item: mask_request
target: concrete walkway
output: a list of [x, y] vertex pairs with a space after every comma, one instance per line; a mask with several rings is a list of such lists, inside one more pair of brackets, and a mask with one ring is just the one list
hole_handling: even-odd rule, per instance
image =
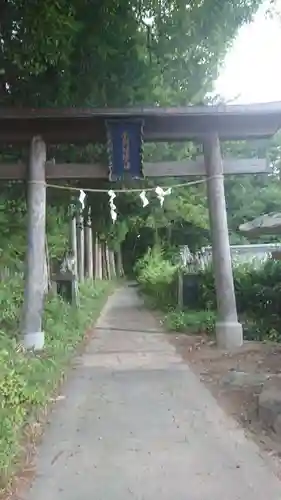
[[100, 318], [97, 331], [86, 352], [77, 362], [77, 366], [63, 392], [65, 398], [58, 402], [51, 418], [51, 423], [46, 430], [37, 461], [37, 476], [31, 489], [25, 496], [26, 500], [241, 500], [281, 500], [281, 484], [259, 454], [257, 447], [245, 438], [242, 430], [224, 414], [210, 394], [176, 353], [163, 334], [157, 332], [157, 325], [149, 312], [145, 311], [134, 289], [125, 287], [114, 294], [108, 302]]

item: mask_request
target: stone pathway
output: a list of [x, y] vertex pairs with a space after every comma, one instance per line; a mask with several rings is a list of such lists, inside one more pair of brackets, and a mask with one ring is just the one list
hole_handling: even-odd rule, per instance
[[37, 476], [31, 489], [25, 496], [25, 500], [173, 500], [281, 500], [281, 484], [261, 456], [257, 447], [246, 439], [243, 432], [236, 423], [225, 415], [211, 395], [176, 353], [165, 336], [157, 330], [158, 326], [152, 316], [144, 308], [134, 288], [124, 287], [116, 292], [109, 300], [100, 318], [96, 332], [85, 354], [77, 360], [77, 365], [63, 391], [64, 398], [58, 402], [51, 417], [51, 424], [47, 427], [37, 460]]

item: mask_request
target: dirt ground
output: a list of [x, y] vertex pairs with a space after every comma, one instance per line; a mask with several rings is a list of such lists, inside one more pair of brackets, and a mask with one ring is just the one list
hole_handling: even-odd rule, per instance
[[[169, 333], [170, 341], [195, 372], [211, 391], [225, 411], [239, 422], [263, 450], [272, 457], [278, 468], [279, 475], [281, 476], [281, 438], [270, 429], [264, 427], [258, 416], [258, 396], [264, 388], [278, 387], [281, 391], [281, 344], [268, 344], [252, 342], [246, 342], [243, 347], [230, 354], [218, 349], [213, 341], [204, 336], [190, 336], [185, 334]], [[225, 382], [231, 371], [244, 372], [254, 378], [264, 374], [269, 377], [265, 382], [238, 387]]]

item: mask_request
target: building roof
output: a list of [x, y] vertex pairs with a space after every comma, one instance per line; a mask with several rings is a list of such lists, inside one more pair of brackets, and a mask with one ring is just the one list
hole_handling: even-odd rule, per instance
[[0, 108], [0, 142], [24, 142], [29, 141], [33, 135], [42, 135], [47, 142], [56, 143], [76, 143], [83, 142], [106, 143], [106, 120], [111, 118], [142, 118], [144, 122], [144, 140], [148, 142], [201, 140], [204, 135], [216, 130], [222, 140], [230, 140], [255, 139], [271, 137], [281, 128], [281, 102], [276, 103], [243, 105], [195, 106], [171, 108], [147, 107], [117, 109], [107, 108], [54, 108], [50, 109]]

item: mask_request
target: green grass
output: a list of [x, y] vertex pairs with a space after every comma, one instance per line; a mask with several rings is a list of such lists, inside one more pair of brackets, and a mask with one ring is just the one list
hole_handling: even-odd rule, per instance
[[211, 311], [198, 311], [192, 310], [180, 311], [174, 310], [165, 315], [163, 319], [163, 323], [167, 330], [172, 331], [181, 332], [189, 334], [205, 334], [203, 333], [211, 334], [214, 332], [215, 324], [215, 314]]
[[26, 353], [20, 345], [18, 334], [18, 323], [19, 313], [22, 301], [22, 285], [15, 279], [5, 283], [0, 283], [0, 306], [5, 307], [0, 326], [0, 489], [5, 487], [15, 472], [22, 445], [25, 424], [36, 417], [40, 410], [45, 408], [63, 378], [73, 356], [77, 348], [84, 338], [87, 331], [97, 318], [108, 295], [114, 287], [112, 283], [101, 281], [94, 284], [84, 283], [80, 289], [80, 307], [76, 309], [58, 297], [50, 297], [45, 304], [44, 319], [44, 328], [46, 340], [46, 347], [41, 354]]

